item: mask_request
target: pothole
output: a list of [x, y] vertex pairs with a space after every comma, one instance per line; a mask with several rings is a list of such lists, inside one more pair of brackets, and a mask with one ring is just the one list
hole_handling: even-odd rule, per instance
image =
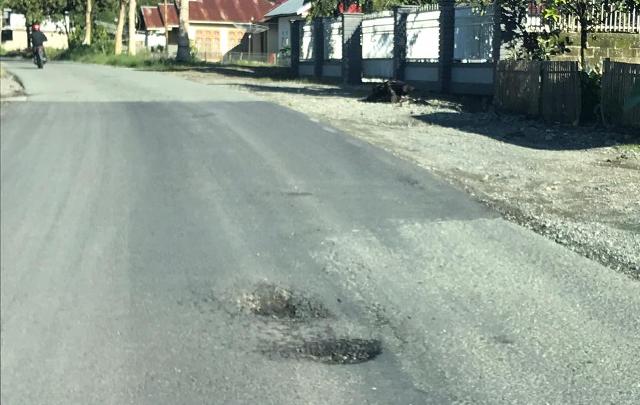
[[303, 342], [303, 344], [283, 346], [270, 350], [285, 358], [298, 358], [310, 360], [328, 364], [341, 365], [356, 364], [366, 362], [374, 359], [382, 353], [382, 345], [380, 341], [375, 339], [368, 339], [330, 338], [328, 339], [317, 339]]
[[295, 292], [289, 289], [269, 284], [261, 284], [252, 292], [243, 295], [240, 301], [241, 307], [256, 315], [280, 319], [285, 319], [301, 321], [309, 319], [328, 317], [330, 314], [323, 304], [317, 300]]

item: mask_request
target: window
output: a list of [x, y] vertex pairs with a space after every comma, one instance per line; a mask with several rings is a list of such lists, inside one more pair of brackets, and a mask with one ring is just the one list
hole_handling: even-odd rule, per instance
[[11, 14], [11, 10], [5, 9], [2, 14], [2, 26], [3, 30], [10, 28], [11, 24], [10, 20]]

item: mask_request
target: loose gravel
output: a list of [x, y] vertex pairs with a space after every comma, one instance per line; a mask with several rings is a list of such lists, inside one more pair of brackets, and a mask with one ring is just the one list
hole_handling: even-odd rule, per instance
[[5, 69], [0, 62], [0, 99], [4, 100], [7, 99], [23, 95], [23, 88], [16, 78]]

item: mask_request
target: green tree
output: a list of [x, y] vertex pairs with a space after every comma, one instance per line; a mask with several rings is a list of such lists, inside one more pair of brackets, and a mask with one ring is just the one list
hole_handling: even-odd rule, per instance
[[375, 12], [392, 9], [394, 6], [405, 5], [415, 5], [436, 4], [438, 0], [306, 0], [305, 3], [312, 3], [312, 7], [310, 11], [310, 17], [337, 16], [339, 4], [343, 4], [346, 8], [353, 4], [361, 5], [363, 12]]

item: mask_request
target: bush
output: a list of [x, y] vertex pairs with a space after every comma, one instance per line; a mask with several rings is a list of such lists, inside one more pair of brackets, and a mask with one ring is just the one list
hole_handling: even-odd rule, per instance
[[581, 81], [582, 105], [581, 116], [581, 123], [587, 123], [598, 121], [600, 115], [599, 112], [601, 97], [601, 83], [602, 77], [601, 73], [593, 69], [590, 73], [582, 72], [580, 73]]

